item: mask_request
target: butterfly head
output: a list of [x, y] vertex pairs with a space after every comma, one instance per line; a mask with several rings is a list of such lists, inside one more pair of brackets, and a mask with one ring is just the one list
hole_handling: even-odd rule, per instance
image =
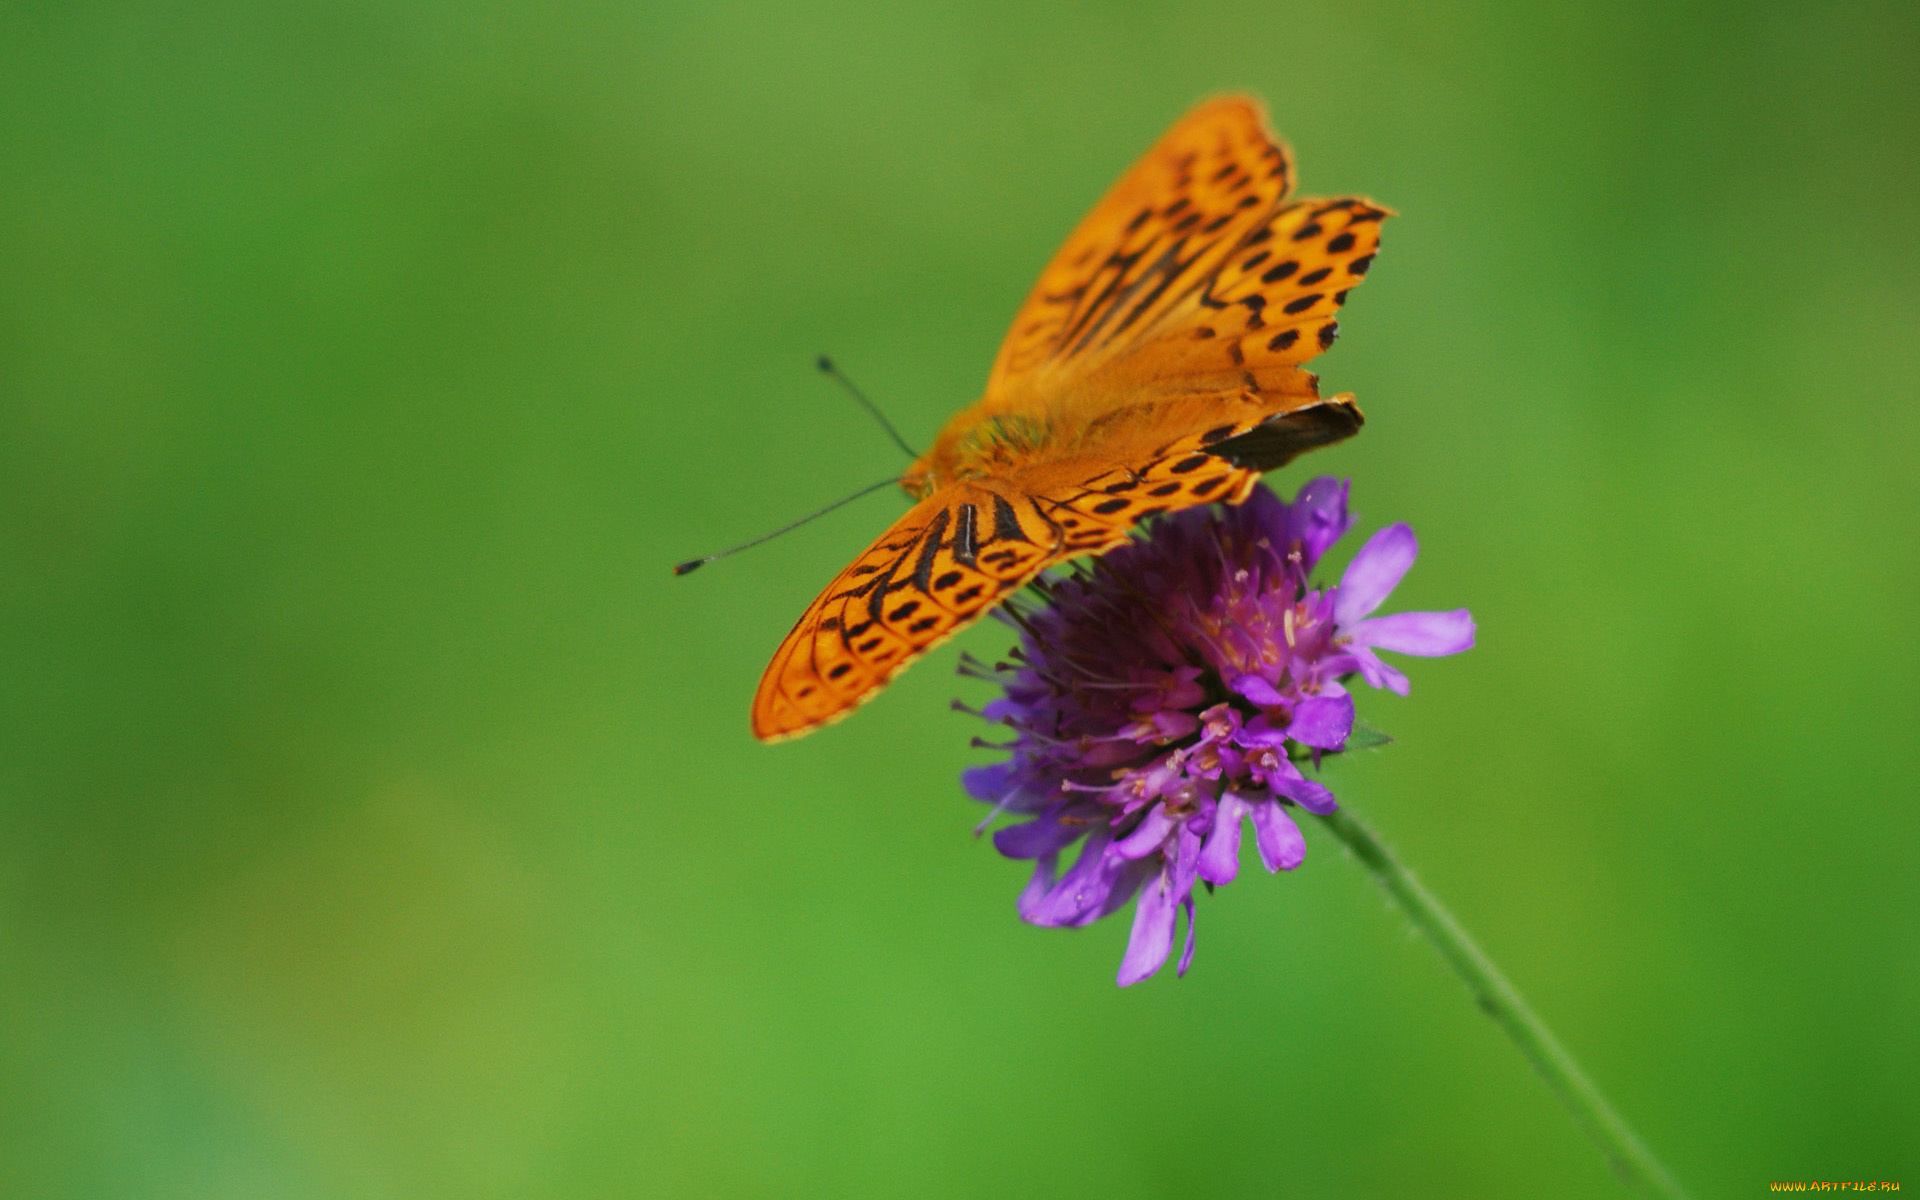
[[899, 486], [915, 501], [925, 500], [936, 492], [951, 476], [935, 467], [935, 454], [930, 453], [916, 460], [899, 478]]
[[1002, 478], [1034, 459], [1054, 438], [1046, 419], [1023, 413], [980, 413], [978, 404], [957, 415], [939, 434], [930, 450], [902, 475], [901, 484], [908, 493], [921, 500], [955, 481]]

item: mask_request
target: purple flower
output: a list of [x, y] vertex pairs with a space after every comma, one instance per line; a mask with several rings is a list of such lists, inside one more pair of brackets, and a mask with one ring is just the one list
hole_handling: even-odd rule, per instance
[[[1180, 974], [1193, 959], [1193, 885], [1223, 885], [1236, 877], [1243, 826], [1250, 818], [1260, 859], [1270, 873], [1300, 865], [1306, 847], [1289, 809], [1325, 814], [1337, 806], [1331, 792], [1300, 769], [1347, 747], [1355, 712], [1344, 682], [1354, 676], [1404, 695], [1408, 680], [1376, 651], [1445, 656], [1472, 647], [1475, 627], [1467, 610], [1373, 616], [1413, 563], [1418, 548], [1411, 528], [1399, 523], [1377, 532], [1355, 555], [1338, 586], [1314, 591], [1309, 576], [1323, 555], [1351, 526], [1346, 482], [1319, 477], [1288, 505], [1260, 486], [1241, 507], [1194, 509], [1156, 522], [1146, 534], [1071, 575], [1035, 584], [1048, 603], [1040, 607], [1007, 606], [1007, 617], [1024, 635], [1010, 662], [991, 668], [963, 657], [961, 671], [1006, 688], [980, 715], [1014, 731], [1009, 760], [965, 772], [964, 787], [995, 810], [1028, 818], [993, 834], [999, 852], [1037, 865], [1016, 906], [1023, 919], [1042, 926], [1085, 926], [1138, 898], [1130, 941], [1117, 978], [1122, 987], [1154, 974], [1172, 951], [1179, 910], [1188, 914]], [[1063, 872], [1060, 858], [1078, 842], [1078, 855]]]

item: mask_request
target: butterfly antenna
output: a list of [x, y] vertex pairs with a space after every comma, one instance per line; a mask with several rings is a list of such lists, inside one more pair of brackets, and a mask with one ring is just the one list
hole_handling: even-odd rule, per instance
[[827, 355], [819, 355], [816, 361], [817, 368], [840, 386], [873, 417], [900, 449], [911, 458], [918, 459], [921, 455], [907, 443], [892, 424], [852, 381], [845, 376]]
[[673, 574], [678, 576], [687, 574], [710, 562], [726, 557], [778, 537], [860, 498], [886, 487], [899, 484], [899, 478], [893, 477], [876, 482], [789, 524], [743, 543], [717, 553], [677, 564], [673, 569]]

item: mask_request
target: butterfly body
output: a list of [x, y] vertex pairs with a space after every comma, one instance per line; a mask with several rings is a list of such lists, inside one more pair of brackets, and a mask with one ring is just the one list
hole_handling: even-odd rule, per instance
[[983, 398], [953, 417], [900, 481], [916, 504], [822, 591], [775, 653], [753, 702], [753, 732], [766, 741], [793, 737], [845, 716], [907, 665], [972, 622], [1052, 563], [1113, 548], [1149, 517], [1203, 503], [1243, 501], [1263, 471], [1357, 430], [1362, 419], [1350, 396], [1320, 397], [1317, 378], [1300, 365], [1333, 343], [1334, 315], [1371, 264], [1385, 210], [1357, 198], [1286, 203], [1292, 165], [1250, 99], [1227, 97], [1202, 105], [1168, 132], [1083, 221], [1042, 274], [996, 359]]

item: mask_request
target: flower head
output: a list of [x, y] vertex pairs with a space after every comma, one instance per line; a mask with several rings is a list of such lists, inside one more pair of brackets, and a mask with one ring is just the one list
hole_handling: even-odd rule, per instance
[[[1037, 863], [1017, 910], [1030, 923], [1048, 926], [1086, 925], [1140, 897], [1118, 981], [1124, 986], [1153, 975], [1172, 952], [1178, 909], [1187, 913], [1187, 935], [1178, 970], [1184, 974], [1193, 956], [1193, 887], [1229, 883], [1237, 872], [1243, 825], [1250, 818], [1260, 859], [1270, 873], [1300, 865], [1306, 845], [1288, 810], [1326, 813], [1337, 807], [1332, 792], [1300, 769], [1346, 747], [1355, 722], [1348, 678], [1407, 694], [1407, 678], [1376, 651], [1445, 656], [1471, 647], [1475, 628], [1467, 610], [1372, 617], [1415, 560], [1417, 541], [1404, 523], [1380, 530], [1357, 552], [1337, 586], [1315, 591], [1309, 577], [1322, 556], [1351, 526], [1346, 483], [1323, 477], [1309, 482], [1290, 505], [1260, 486], [1241, 507], [1193, 509], [1155, 523], [1146, 536], [1110, 552], [1083, 572], [1038, 583], [1045, 606], [1007, 610], [1024, 635], [1010, 663], [991, 669], [964, 658], [962, 671], [1003, 684], [1006, 691], [980, 714], [1014, 731], [1010, 759], [964, 773], [967, 791], [1003, 812], [1029, 817], [994, 833], [1001, 854]], [[1059, 858], [1078, 841], [1082, 846], [1072, 866], [1060, 873]]]

